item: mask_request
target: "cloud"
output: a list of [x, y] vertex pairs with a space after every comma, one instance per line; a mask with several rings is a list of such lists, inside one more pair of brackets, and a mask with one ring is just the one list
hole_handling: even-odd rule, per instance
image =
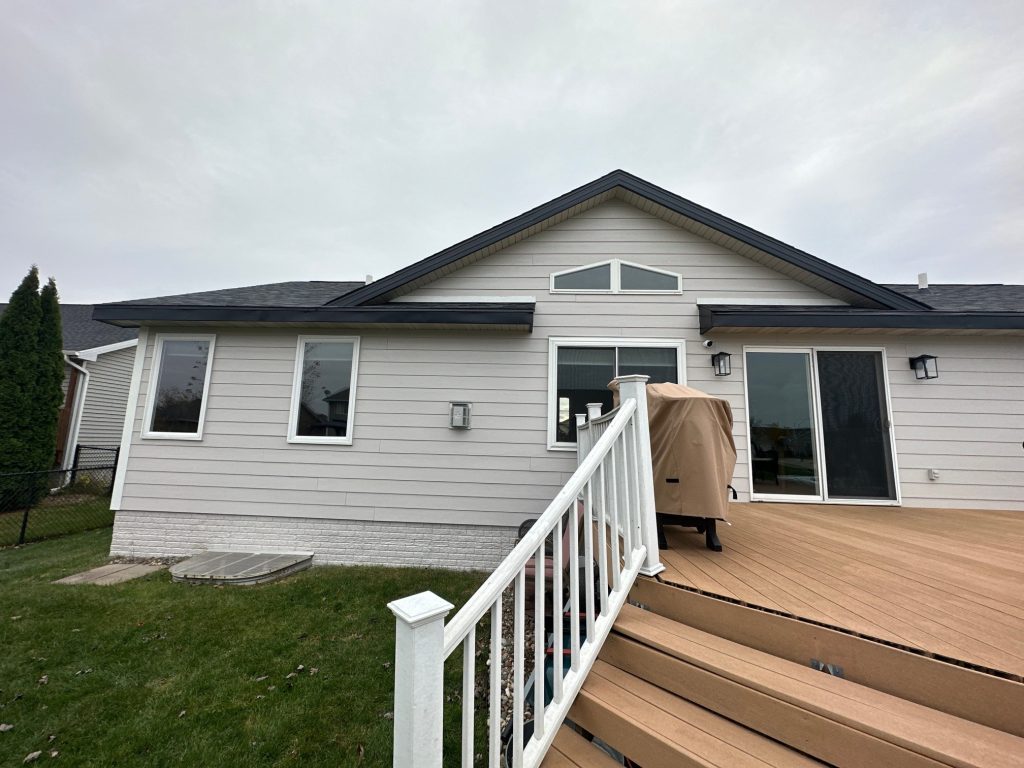
[[105, 3], [96, 7], [29, 1], [8, 7], [0, 31], [0, 104], [0, 284], [13, 287], [31, 261], [57, 277], [67, 301], [101, 301], [287, 279], [353, 279], [390, 272], [619, 166], [874, 280], [909, 281], [926, 268], [934, 281], [1024, 281], [1024, 161], [1017, 132], [1024, 119], [1024, 60], [1018, 44], [1024, 13], [1019, 3], [856, 4], [592, 3]]

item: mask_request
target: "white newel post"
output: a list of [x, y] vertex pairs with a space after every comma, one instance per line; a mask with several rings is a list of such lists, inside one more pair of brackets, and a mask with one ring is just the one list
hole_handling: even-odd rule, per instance
[[647, 551], [646, 559], [639, 572], [645, 575], [654, 576], [666, 568], [661, 564], [658, 543], [653, 478], [652, 455], [651, 451], [646, 386], [649, 377], [642, 375], [630, 375], [616, 378], [621, 400], [634, 399], [637, 404], [635, 414], [636, 423], [637, 451], [639, 476], [641, 536]]
[[432, 592], [427, 591], [389, 603], [388, 607], [396, 617], [396, 628], [393, 761], [394, 768], [440, 768], [442, 764], [444, 645], [444, 619], [454, 606]]
[[599, 418], [602, 414], [602, 403], [587, 403], [587, 417], [589, 421]]

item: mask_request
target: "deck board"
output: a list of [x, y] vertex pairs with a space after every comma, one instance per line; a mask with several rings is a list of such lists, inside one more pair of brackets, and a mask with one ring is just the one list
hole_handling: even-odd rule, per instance
[[670, 548], [660, 554], [666, 569], [659, 577], [664, 581], [704, 592], [1019, 677], [1024, 676], [1024, 514], [1000, 511], [770, 503], [733, 503], [730, 510], [730, 526], [720, 526], [719, 533], [725, 550], [717, 554], [704, 548], [703, 536], [672, 526], [666, 528]]

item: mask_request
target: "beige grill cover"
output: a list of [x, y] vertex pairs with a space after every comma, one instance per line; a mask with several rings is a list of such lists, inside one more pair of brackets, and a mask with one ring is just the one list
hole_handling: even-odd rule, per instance
[[[647, 394], [655, 492], [656, 512], [725, 520], [728, 507], [728, 485], [732, 480], [737, 455], [732, 431], [733, 419], [729, 403], [692, 388], [669, 383], [647, 385]], [[618, 402], [617, 385], [613, 382], [611, 386]]]

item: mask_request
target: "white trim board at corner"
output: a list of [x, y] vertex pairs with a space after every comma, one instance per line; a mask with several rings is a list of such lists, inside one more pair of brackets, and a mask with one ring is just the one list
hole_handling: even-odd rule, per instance
[[124, 420], [118, 460], [115, 472], [114, 486], [112, 491], [110, 508], [114, 511], [120, 511], [127, 470], [127, 466], [136, 418], [144, 360], [146, 353], [149, 330], [145, 327], [140, 330], [126, 404], [126, 412]]
[[117, 351], [129, 348], [138, 344], [138, 339], [132, 339], [124, 341], [83, 350], [76, 352], [68, 352], [68, 354], [83, 360], [95, 362], [99, 355]]
[[687, 385], [686, 356], [686, 343], [684, 339], [663, 338], [597, 337], [548, 337], [548, 377], [546, 402], [547, 416], [546, 440], [548, 451], [577, 452], [577, 444], [558, 442], [556, 433], [557, 427], [554, 405], [557, 397], [557, 348], [565, 346], [598, 347], [607, 347], [676, 348], [678, 384]]

